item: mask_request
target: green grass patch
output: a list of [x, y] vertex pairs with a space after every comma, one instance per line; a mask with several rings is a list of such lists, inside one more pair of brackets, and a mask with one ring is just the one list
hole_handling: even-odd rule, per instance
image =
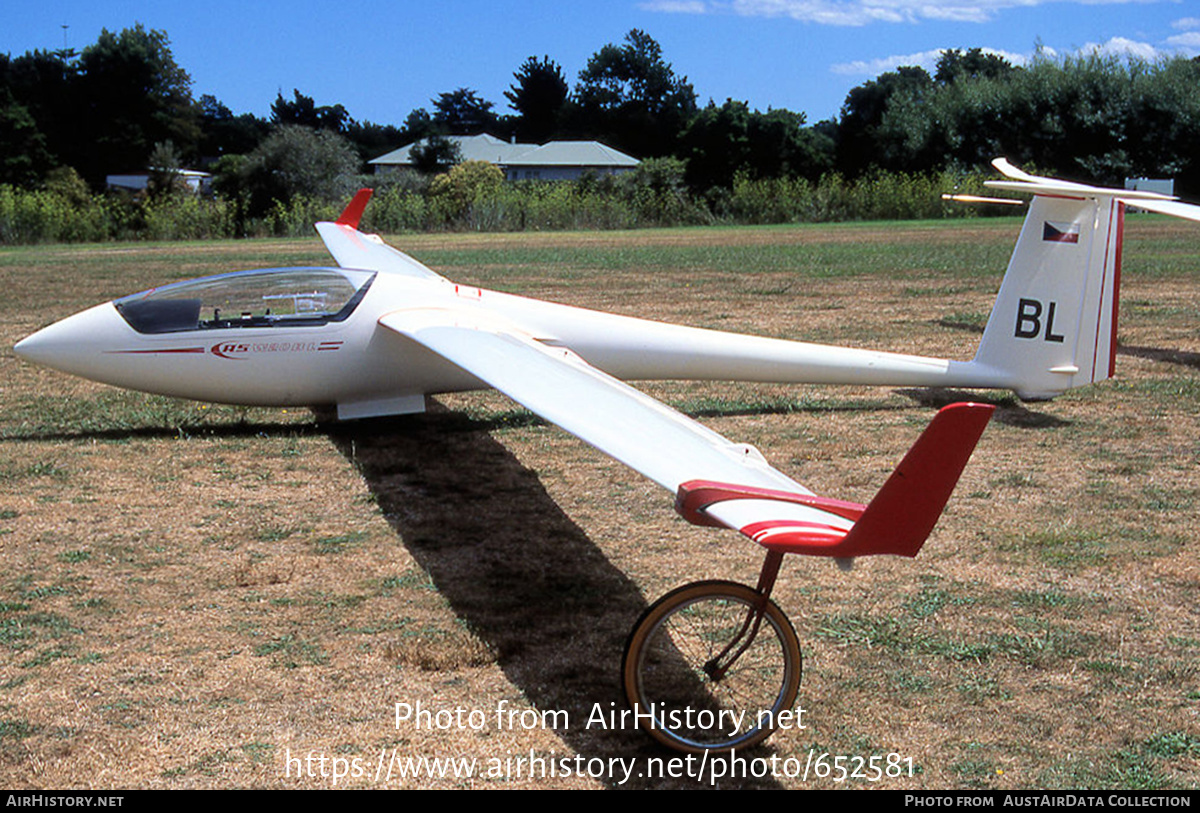
[[356, 531], [346, 534], [318, 537], [313, 543], [315, 552], [322, 555], [332, 555], [341, 553], [348, 549], [361, 543], [369, 535], [364, 531]]
[[1073, 528], [1061, 528], [1033, 532], [1005, 541], [998, 546], [1000, 550], [1017, 552], [1031, 557], [1045, 564], [1064, 570], [1074, 571], [1104, 565], [1108, 560], [1108, 555], [1112, 542], [1111, 537], [1095, 531]]
[[386, 592], [399, 589], [410, 589], [432, 591], [437, 589], [432, 577], [429, 573], [419, 568], [409, 568], [398, 576], [389, 577], [381, 581], [382, 592]]
[[19, 740], [27, 738], [38, 732], [39, 728], [24, 720], [0, 719], [0, 740]]
[[815, 630], [815, 634], [838, 645], [871, 648], [885, 648], [901, 653], [942, 658], [949, 661], [984, 663], [1000, 655], [1028, 665], [1043, 665], [1081, 657], [1097, 647], [1098, 641], [1095, 637], [1054, 626], [1039, 623], [1027, 633], [998, 633], [986, 632], [973, 639], [953, 636], [932, 628], [892, 617], [879, 617], [857, 614], [838, 614], [823, 616]]
[[300, 532], [300, 529], [292, 527], [269, 527], [258, 530], [254, 533], [254, 537], [257, 541], [269, 543], [282, 541], [296, 533]]
[[253, 647], [253, 655], [260, 657], [270, 657], [274, 665], [291, 669], [306, 665], [322, 665], [328, 663], [328, 657], [318, 645], [289, 634], [284, 636], [277, 637], [266, 643]]

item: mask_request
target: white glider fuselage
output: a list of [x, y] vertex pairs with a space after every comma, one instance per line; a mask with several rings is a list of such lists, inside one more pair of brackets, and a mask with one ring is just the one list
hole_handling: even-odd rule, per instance
[[[344, 319], [196, 319], [179, 326], [157, 324], [142, 332], [146, 325], [122, 315], [137, 296], [100, 305], [53, 324], [22, 341], [14, 348], [22, 357], [62, 371], [125, 388], [210, 402], [268, 406], [336, 406], [342, 419], [422, 410], [424, 395], [483, 388], [488, 385], [414, 341], [380, 326], [379, 319], [388, 313], [418, 309], [454, 310], [480, 322], [499, 319], [547, 346], [568, 349], [599, 369], [621, 380], [738, 380], [755, 382], [935, 386], [997, 386], [997, 376], [970, 363], [781, 340], [688, 327], [605, 313], [430, 279], [380, 273], [366, 276], [366, 291]], [[294, 268], [244, 273], [287, 274]], [[326, 269], [331, 276], [345, 270]]]

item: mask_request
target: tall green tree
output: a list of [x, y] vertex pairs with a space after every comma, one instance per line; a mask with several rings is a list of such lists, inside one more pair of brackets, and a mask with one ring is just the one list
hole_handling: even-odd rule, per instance
[[293, 100], [286, 100], [280, 92], [271, 106], [271, 122], [276, 125], [297, 125], [311, 128], [328, 130], [344, 135], [351, 120], [346, 108], [341, 104], [317, 106], [313, 98], [300, 93], [298, 89], [293, 89]]
[[574, 127], [637, 157], [662, 156], [673, 153], [678, 136], [697, 111], [696, 94], [686, 77], [677, 76], [670, 63], [665, 61], [660, 44], [644, 31], [634, 29], [627, 34], [623, 45], [607, 44], [593, 55], [580, 75], [574, 92], [579, 110]]
[[400, 131], [399, 143], [412, 143], [423, 139], [435, 134], [439, 130], [427, 108], [422, 107], [410, 111]]
[[147, 191], [151, 198], [158, 199], [185, 194], [189, 191], [186, 183], [179, 172], [183, 169], [183, 163], [175, 146], [170, 141], [157, 143], [152, 150], [148, 159], [149, 173]]
[[1058, 59], [1038, 58], [1027, 66], [993, 76], [967, 77], [915, 93], [896, 93], [875, 132], [874, 151], [887, 157], [892, 168], [915, 170], [981, 167], [998, 155], [1046, 170], [1097, 183], [1119, 186], [1126, 177], [1141, 175], [1178, 178], [1180, 191], [1200, 191], [1200, 64], [1184, 59], [1147, 63], [1096, 54]]
[[751, 110], [745, 102], [728, 100], [720, 108], [711, 103], [694, 118], [681, 137], [679, 155], [687, 161], [687, 182], [694, 192], [705, 193], [714, 188], [731, 190], [737, 176], [744, 175], [752, 179], [790, 177], [803, 177], [814, 179], [832, 167], [833, 140], [806, 127], [804, 114], [781, 109], [762, 112]]
[[568, 84], [560, 66], [547, 56], [540, 60], [530, 56], [514, 74], [515, 82], [505, 94], [511, 108], [517, 112], [516, 135], [520, 140], [542, 143], [551, 139], [561, 126], [570, 95]]
[[1136, 146], [1130, 149], [1133, 174], [1144, 177], [1171, 177], [1177, 179], [1177, 193], [1200, 198], [1200, 68], [1200, 58], [1186, 59], [1179, 58], [1137, 71], [1132, 78], [1129, 120], [1126, 136], [1129, 143]]
[[351, 120], [346, 128], [345, 135], [354, 145], [364, 163], [394, 149], [399, 145], [405, 143], [401, 129], [393, 125], [383, 125], [370, 122], [359, 122]]
[[29, 187], [36, 185], [53, 166], [52, 158], [47, 148], [46, 138], [39, 130], [37, 124], [27, 108], [16, 100], [8, 88], [0, 86], [0, 183]]
[[933, 80], [940, 85], [951, 84], [960, 80], [993, 79], [1006, 77], [1015, 70], [1014, 66], [1002, 57], [996, 54], [984, 52], [981, 48], [976, 47], [965, 51], [954, 49], [944, 50], [938, 60]]
[[7, 169], [3, 172], [10, 183], [29, 183], [40, 179], [49, 168], [79, 156], [79, 126], [75, 82], [77, 73], [74, 52], [48, 52], [36, 50], [11, 59], [6, 55], [0, 55], [0, 137], [0, 161]]
[[439, 133], [433, 133], [411, 147], [409, 155], [414, 169], [423, 174], [430, 175], [445, 172], [462, 161], [462, 157], [458, 145]]
[[235, 116], [230, 109], [214, 96], [206, 94], [201, 96], [197, 104], [198, 114], [198, 123], [201, 134], [198, 150], [200, 157], [214, 159], [226, 155], [246, 154], [256, 148], [271, 130], [268, 122], [252, 114], [247, 113]]
[[[93, 186], [98, 186], [106, 173], [145, 168], [148, 157], [155, 143], [172, 141], [185, 157], [194, 156], [200, 134], [192, 96], [190, 75], [175, 62], [166, 32], [146, 29], [140, 24], [117, 33], [103, 30], [96, 43], [83, 49], [78, 62], [76, 147], [71, 152], [76, 161], [69, 160]], [[86, 141], [78, 136], [87, 133]]]
[[329, 130], [317, 130], [296, 125], [281, 125], [253, 151], [244, 157], [230, 156], [231, 160], [222, 162], [223, 172], [218, 176], [216, 186], [220, 194], [245, 202], [247, 215], [259, 217], [268, 210], [274, 201], [287, 202], [298, 196], [328, 201], [345, 199], [352, 190], [359, 170], [359, 157], [353, 146], [343, 137]]
[[887, 162], [881, 151], [881, 126], [893, 98], [899, 95], [915, 99], [933, 89], [933, 80], [925, 70], [919, 67], [906, 66], [884, 74], [851, 90], [842, 108], [838, 131], [837, 162], [839, 170], [848, 175], [855, 176], [874, 166], [884, 166]]
[[482, 98], [476, 91], [466, 88], [459, 88], [450, 92], [440, 94], [433, 102], [435, 111], [431, 119], [436, 128], [448, 135], [476, 135], [493, 129], [499, 122], [493, 103]]

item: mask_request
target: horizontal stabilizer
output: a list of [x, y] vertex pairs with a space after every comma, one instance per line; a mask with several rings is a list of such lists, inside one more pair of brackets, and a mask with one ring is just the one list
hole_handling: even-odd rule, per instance
[[1155, 202], [1173, 202], [1175, 198], [1151, 192], [1091, 186], [1062, 181], [1031, 183], [1020, 181], [985, 181], [984, 185], [991, 188], [1030, 193], [1036, 195], [1051, 195], [1082, 198], [1092, 198], [1096, 197], [1113, 198], [1142, 206], [1142, 201]]
[[1122, 197], [1123, 201], [1134, 207], [1157, 213], [1170, 215], [1193, 221], [1200, 222], [1200, 206], [1179, 201], [1135, 200]]
[[1024, 205], [1026, 201], [1014, 199], [964, 194], [952, 194], [948, 193], [941, 196], [942, 200], [964, 203], [992, 204], [1011, 205]]
[[1035, 194], [1060, 194], [1071, 195], [1121, 197], [1130, 199], [1159, 200], [1168, 201], [1176, 198], [1158, 193], [1143, 191], [1099, 187], [1047, 177], [1036, 176], [1019, 169], [1003, 158], [998, 158], [992, 161], [994, 167], [1012, 181], [986, 181], [985, 185], [989, 187], [1031, 192]]
[[984, 184], [991, 188], [1026, 192], [1036, 195], [1055, 195], [1112, 198], [1131, 206], [1154, 212], [1200, 222], [1200, 206], [1179, 201], [1176, 197], [1147, 191], [1099, 187], [1056, 179], [1032, 175], [1019, 169], [1003, 158], [997, 158], [992, 162], [996, 169], [1012, 180], [1008, 181], [988, 181]]

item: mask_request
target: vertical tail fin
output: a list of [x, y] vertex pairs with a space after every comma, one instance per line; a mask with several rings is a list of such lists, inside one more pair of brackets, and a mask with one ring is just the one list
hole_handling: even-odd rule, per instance
[[1068, 389], [1104, 380], [1114, 375], [1119, 291], [1125, 204], [1200, 223], [1200, 206], [1182, 202], [1172, 197], [1145, 191], [1103, 188], [1031, 175], [1000, 158], [992, 164], [1010, 180], [985, 182], [988, 187], [1033, 193], [1034, 198], [974, 362], [989, 380], [1003, 380], [1024, 399], [1050, 398]]
[[1056, 188], [1050, 194], [1036, 187], [1032, 202], [974, 361], [1007, 379], [1020, 397], [1033, 400], [1051, 398], [1070, 388], [1105, 380], [1113, 375], [1114, 367], [1124, 212], [1124, 203], [1108, 190], [1079, 191]]

